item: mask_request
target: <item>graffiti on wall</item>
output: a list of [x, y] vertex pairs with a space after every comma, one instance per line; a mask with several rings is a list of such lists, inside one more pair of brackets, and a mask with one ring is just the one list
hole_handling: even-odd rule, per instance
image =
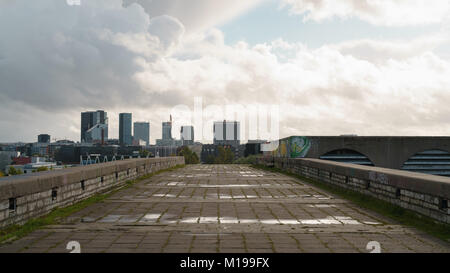
[[311, 144], [309, 139], [305, 137], [304, 137], [295, 136], [290, 138], [290, 157], [293, 158], [302, 158], [306, 156], [310, 148]]
[[273, 152], [273, 156], [277, 157], [292, 158], [301, 158], [306, 156], [310, 148], [311, 144], [310, 140], [308, 138], [299, 136], [295, 136], [285, 139], [279, 140], [279, 145], [277, 149]]

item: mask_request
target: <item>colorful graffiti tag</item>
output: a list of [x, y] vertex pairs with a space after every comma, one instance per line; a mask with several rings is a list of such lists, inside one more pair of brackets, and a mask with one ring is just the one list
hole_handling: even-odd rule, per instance
[[309, 139], [305, 137], [294, 136], [289, 138], [290, 140], [289, 151], [290, 149], [290, 157], [293, 158], [302, 158], [306, 156], [310, 148], [311, 144]]
[[279, 157], [294, 158], [301, 158], [306, 156], [311, 146], [311, 142], [308, 138], [299, 136], [293, 136], [288, 138], [280, 140], [278, 148], [273, 152], [273, 156]]

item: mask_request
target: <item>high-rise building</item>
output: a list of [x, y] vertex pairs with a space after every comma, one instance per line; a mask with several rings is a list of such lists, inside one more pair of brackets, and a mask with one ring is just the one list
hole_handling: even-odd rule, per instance
[[38, 135], [38, 143], [50, 143], [50, 135], [46, 134], [42, 134]]
[[162, 125], [162, 139], [165, 140], [172, 140], [172, 116], [170, 116], [170, 121], [168, 122], [163, 122]]
[[221, 122], [214, 122], [213, 133], [214, 131], [214, 140], [213, 140], [215, 145], [224, 145], [239, 146], [240, 144], [240, 122], [234, 121], [225, 121]]
[[[100, 110], [96, 111], [82, 112], [81, 115], [81, 142], [105, 142], [108, 138], [108, 121], [107, 114], [104, 110]], [[97, 126], [97, 128], [101, 128], [101, 133], [96, 134], [104, 138], [96, 139], [92, 139], [92, 137], [89, 139], [86, 138], [86, 134], [88, 130], [92, 129]]]
[[138, 143], [141, 141], [144, 141], [146, 146], [150, 144], [150, 126], [149, 122], [136, 122], [134, 123], [133, 136], [134, 140]]
[[108, 125], [106, 124], [98, 123], [88, 130], [86, 131], [85, 135], [85, 139], [87, 143], [98, 143], [105, 144], [106, 139], [105, 134], [108, 130]]
[[119, 141], [120, 145], [132, 145], [132, 134], [131, 136], [132, 130], [132, 114], [130, 113], [120, 113], [119, 116]]
[[180, 138], [182, 142], [182, 145], [193, 145], [194, 143], [194, 127], [192, 126], [181, 126], [180, 134]]

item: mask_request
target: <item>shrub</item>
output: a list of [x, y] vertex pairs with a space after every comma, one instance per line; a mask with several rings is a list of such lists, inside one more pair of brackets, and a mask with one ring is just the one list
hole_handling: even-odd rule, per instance
[[180, 156], [184, 156], [186, 165], [187, 164], [197, 164], [200, 162], [198, 157], [196, 153], [191, 151], [188, 146], [184, 146], [178, 154]]
[[16, 169], [12, 166], [11, 165], [8, 171], [8, 175], [18, 175], [23, 174], [22, 170], [20, 169]]
[[240, 158], [234, 161], [233, 163], [236, 164], [256, 164], [257, 162], [258, 155], [251, 155], [249, 156], [244, 158]]

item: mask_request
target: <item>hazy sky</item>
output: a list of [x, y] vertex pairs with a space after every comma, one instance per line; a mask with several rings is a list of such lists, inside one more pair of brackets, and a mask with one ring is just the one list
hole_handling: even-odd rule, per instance
[[[167, 120], [173, 107], [182, 104], [193, 109], [194, 97], [201, 97], [204, 105], [251, 104], [280, 105], [280, 136], [299, 135], [450, 135], [450, 0], [166, 0], [81, 0], [81, 5], [68, 5], [75, 0], [0, 0], [0, 142], [35, 141], [39, 133], [48, 133], [54, 138], [80, 140], [80, 112], [101, 109], [108, 112], [110, 137], [118, 138], [118, 112], [133, 112], [133, 121], [151, 121], [151, 143], [161, 136], [161, 122]], [[180, 137], [175, 129], [172, 135]]]

